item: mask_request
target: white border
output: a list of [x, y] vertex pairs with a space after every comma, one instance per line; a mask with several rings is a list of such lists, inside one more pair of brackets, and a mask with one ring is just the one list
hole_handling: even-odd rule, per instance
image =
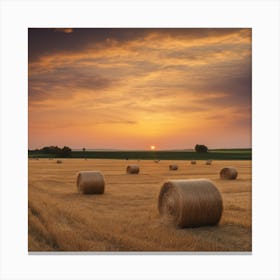
[[[1, 1], [1, 152], [1, 255], [0, 263], [1, 279], [158, 279], [279, 279], [279, 220], [279, 103], [279, 1], [170, 1], [51, 1], [7, 1]], [[97, 255], [58, 255], [54, 256], [28, 255], [27, 248], [27, 90], [27, 27], [54, 27], [253, 27], [253, 254], [240, 256], [232, 255], [123, 255], [119, 256]]]

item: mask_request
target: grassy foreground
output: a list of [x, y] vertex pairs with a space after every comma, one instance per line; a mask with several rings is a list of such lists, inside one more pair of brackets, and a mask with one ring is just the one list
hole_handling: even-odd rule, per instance
[[[252, 178], [251, 161], [213, 161], [212, 165], [206, 165], [204, 161], [197, 161], [197, 165], [192, 165], [188, 162], [177, 162], [179, 169], [171, 172], [168, 167], [174, 160], [156, 162], [152, 160], [132, 160], [128, 162], [140, 166], [140, 174], [126, 174], [127, 161], [123, 160], [93, 159], [64, 159], [61, 164], [56, 164], [55, 160], [43, 159], [39, 160], [29, 160], [28, 181], [28, 246], [29, 252], [55, 251], [66, 252], [167, 252], [252, 252]], [[224, 208], [222, 218], [218, 226], [207, 226], [195, 228], [178, 228], [167, 220], [160, 216], [157, 206], [159, 192], [164, 181], [175, 179], [198, 179], [205, 178], [212, 180], [222, 194]], [[83, 195], [78, 193], [76, 185], [77, 172], [83, 170], [93, 170], [101, 171], [105, 180], [105, 193], [101, 195]], [[238, 178], [234, 180], [220, 180], [219, 175], [220, 169], [226, 166], [234, 166], [238, 171]]]
[[[198, 153], [194, 151], [135, 151], [76, 151], [72, 151], [68, 158], [84, 158], [107, 159], [151, 159], [174, 160], [204, 160], [208, 159], [219, 160], [252, 160], [252, 149], [217, 149], [215, 150], [211, 150], [207, 153]], [[30, 159], [31, 158], [49, 158], [64, 157], [62, 156], [57, 156], [54, 154], [46, 154], [38, 152], [33, 151], [29, 151], [28, 155]]]

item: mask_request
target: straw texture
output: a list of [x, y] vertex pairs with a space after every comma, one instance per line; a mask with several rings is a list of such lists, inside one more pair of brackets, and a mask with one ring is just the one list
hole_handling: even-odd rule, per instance
[[79, 171], [77, 175], [77, 182], [76, 180], [78, 192], [85, 194], [103, 194], [105, 189], [105, 182], [103, 176], [100, 172], [96, 171]]
[[223, 168], [220, 172], [220, 177], [221, 179], [232, 180], [236, 179], [238, 175], [238, 173], [236, 169], [232, 167], [227, 167]]
[[141, 171], [140, 170], [139, 166], [135, 165], [128, 165], [126, 170], [128, 174], [137, 174]]
[[162, 216], [171, 220], [176, 225], [180, 227], [196, 227], [210, 225], [215, 225], [219, 222], [222, 215], [223, 207], [223, 203], [221, 195], [214, 183], [209, 180], [203, 179], [189, 180], [172, 180], [165, 182], [160, 191], [158, 202], [158, 207], [159, 211]]
[[178, 170], [178, 165], [174, 164], [170, 164], [172, 165], [169, 165], [169, 170]]

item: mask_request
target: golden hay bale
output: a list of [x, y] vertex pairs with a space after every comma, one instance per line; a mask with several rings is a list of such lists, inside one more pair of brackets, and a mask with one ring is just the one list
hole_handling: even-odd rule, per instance
[[77, 175], [77, 182], [76, 180], [78, 192], [85, 194], [103, 194], [104, 192], [105, 186], [105, 182], [103, 176], [100, 172], [96, 171], [79, 171]]
[[220, 220], [223, 209], [223, 203], [221, 195], [214, 183], [209, 180], [203, 179], [189, 179], [187, 180], [172, 180], [165, 182], [160, 191], [158, 202], [158, 208], [161, 215], [171, 221], [176, 225], [180, 227], [194, 227], [217, 224]]
[[211, 165], [212, 164], [212, 160], [207, 160], [205, 164], [207, 165]]
[[193, 159], [191, 162], [192, 165], [195, 165], [196, 163], [195, 159], [194, 161]]
[[237, 178], [238, 173], [236, 169], [232, 167], [227, 167], [223, 168], [220, 172], [220, 178], [223, 179], [233, 180]]
[[139, 167], [140, 166], [134, 165], [128, 165], [126, 169], [126, 172], [129, 174], [138, 174], [140, 170]]
[[57, 160], [56, 162], [57, 164], [61, 164], [62, 162], [62, 160]]
[[170, 164], [172, 165], [169, 165], [169, 170], [177, 170], [178, 169], [178, 165], [174, 164]]

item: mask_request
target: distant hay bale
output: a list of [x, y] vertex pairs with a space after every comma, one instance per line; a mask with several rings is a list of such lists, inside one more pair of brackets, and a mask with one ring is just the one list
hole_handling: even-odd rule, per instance
[[227, 167], [223, 168], [220, 172], [220, 178], [222, 179], [233, 180], [237, 178], [238, 173], [236, 169], [232, 167]]
[[126, 172], [129, 174], [138, 174], [140, 170], [139, 167], [140, 166], [134, 165], [128, 165], [126, 169]]
[[105, 186], [105, 182], [103, 176], [100, 172], [96, 171], [79, 171], [77, 175], [77, 181], [76, 181], [78, 192], [82, 193], [83, 194], [103, 194], [104, 192]]
[[159, 163], [159, 160], [154, 160], [155, 163]]
[[214, 183], [209, 180], [203, 179], [189, 179], [187, 180], [172, 180], [165, 182], [160, 191], [158, 202], [158, 209], [162, 217], [166, 218], [177, 226], [182, 227], [194, 227], [212, 225], [219, 223], [223, 210], [223, 203], [221, 195]]
[[195, 159], [194, 161], [193, 159], [191, 162], [192, 165], [195, 165], [196, 163]]
[[207, 160], [206, 163], [206, 165], [211, 165], [212, 164], [212, 160]]
[[172, 165], [169, 165], [169, 170], [178, 170], [178, 165], [174, 164], [170, 164]]
[[57, 164], [61, 164], [62, 162], [62, 160], [57, 160], [56, 162]]

